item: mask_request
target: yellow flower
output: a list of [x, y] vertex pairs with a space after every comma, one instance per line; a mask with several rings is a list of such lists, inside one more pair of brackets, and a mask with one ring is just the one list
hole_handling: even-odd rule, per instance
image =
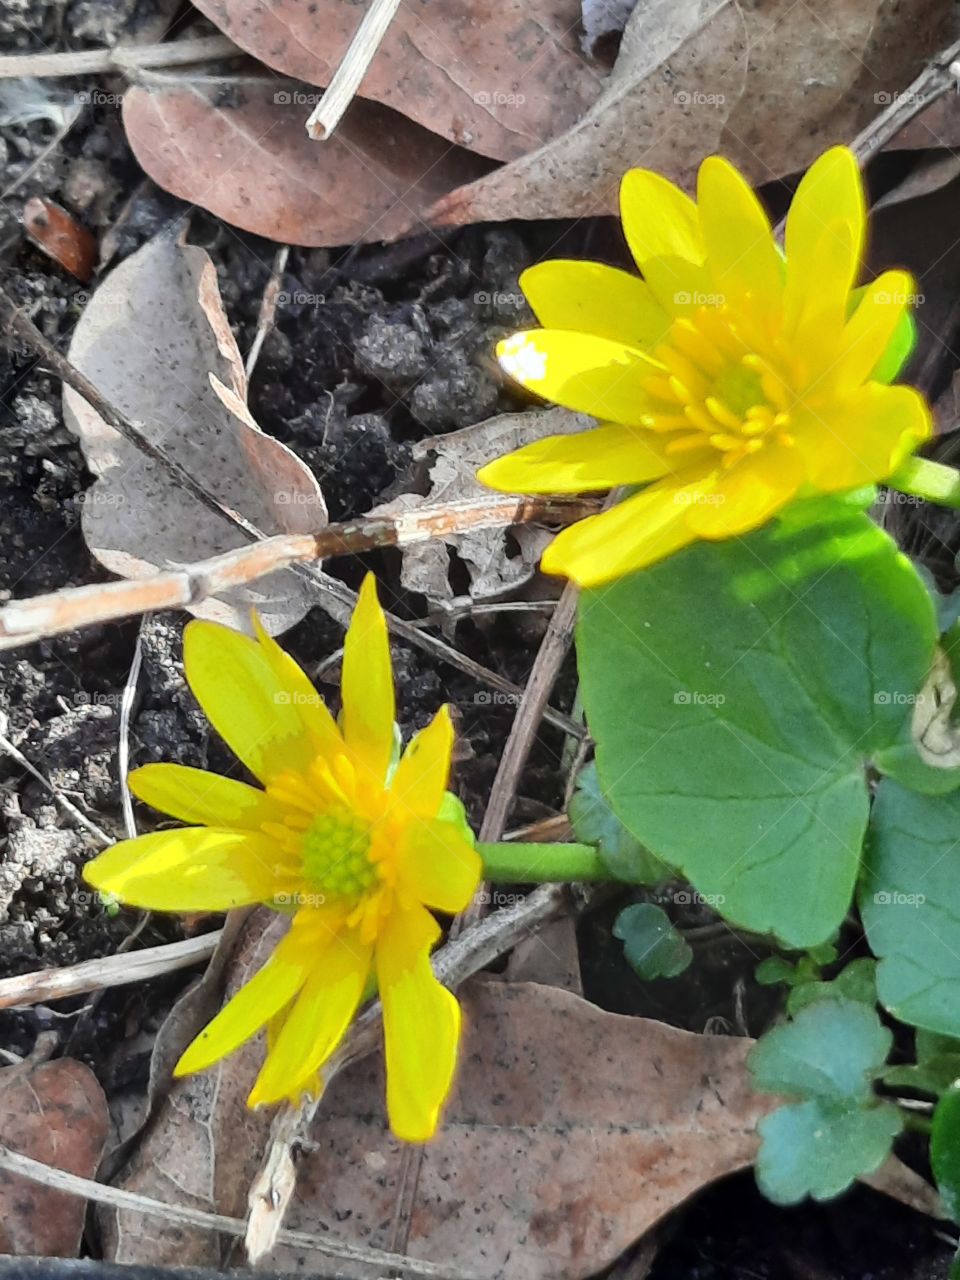
[[260, 902], [292, 913], [291, 927], [270, 958], [188, 1048], [175, 1069], [179, 1075], [204, 1070], [269, 1024], [268, 1053], [248, 1101], [251, 1106], [297, 1096], [311, 1087], [374, 983], [383, 1005], [389, 1119], [397, 1137], [422, 1142], [433, 1134], [454, 1074], [460, 1021], [458, 1001], [435, 979], [428, 956], [441, 931], [428, 907], [451, 914], [465, 908], [481, 878], [481, 864], [457, 800], [446, 792], [453, 741], [451, 719], [445, 706], [396, 761], [394, 686], [387, 633], [373, 578], [367, 576], [345, 640], [339, 726], [296, 663], [257, 625], [256, 640], [212, 623], [193, 621], [185, 631], [184, 656], [187, 681], [212, 724], [264, 788], [175, 764], [149, 764], [129, 776], [137, 797], [191, 826], [157, 832], [119, 843], [86, 866], [88, 883], [136, 907], [179, 912], [219, 911]]
[[759, 201], [738, 171], [722, 157], [706, 158], [699, 171], [697, 203], [653, 171], [633, 170], [625, 176], [621, 192], [623, 230], [643, 279], [601, 264], [554, 260], [528, 269], [520, 282], [543, 329], [516, 334], [497, 351], [505, 370], [525, 387], [552, 401], [601, 420], [597, 429], [538, 441], [482, 468], [478, 478], [493, 488], [520, 493], [562, 493], [640, 485], [647, 486], [609, 510], [562, 531], [543, 556], [543, 568], [589, 586], [640, 569], [699, 539], [718, 540], [740, 535], [763, 524], [794, 498], [850, 490], [887, 478], [931, 431], [930, 410], [915, 389], [885, 385], [896, 375], [912, 333], [908, 309], [916, 288], [907, 273], [889, 270], [864, 289], [856, 290], [865, 233], [865, 203], [858, 167], [851, 151], [839, 147], [822, 154], [801, 181], [790, 208], [782, 252]]

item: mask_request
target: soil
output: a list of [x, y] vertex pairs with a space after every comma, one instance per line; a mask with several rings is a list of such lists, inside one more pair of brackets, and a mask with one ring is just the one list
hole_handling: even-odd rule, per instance
[[[478, 227], [389, 246], [290, 252], [276, 327], [265, 342], [251, 382], [251, 410], [262, 428], [291, 446], [318, 475], [333, 519], [356, 515], [400, 492], [424, 491], [424, 477], [411, 460], [412, 443], [520, 406], [506, 395], [490, 355], [496, 340], [529, 318], [516, 284], [520, 269], [544, 256], [622, 257], [619, 234], [609, 222]], [[184, 685], [180, 651], [183, 616], [162, 613], [143, 621], [96, 627], [0, 655], [0, 730], [46, 779], [45, 786], [0, 749], [0, 809], [4, 821], [0, 876], [0, 976], [112, 954], [138, 929], [138, 946], [183, 936], [177, 921], [108, 910], [83, 887], [79, 871], [99, 844], [53, 797], [65, 797], [110, 835], [122, 834], [118, 764], [121, 700], [139, 635], [144, 659], [128, 735], [132, 763], [169, 759], [218, 770], [233, 766]], [[45, 80], [15, 91], [0, 81], [0, 248], [4, 282], [47, 336], [64, 349], [91, 290], [34, 247], [21, 226], [23, 204], [34, 195], [62, 203], [91, 231], [114, 265], [175, 220], [189, 219], [189, 240], [207, 249], [217, 266], [224, 304], [244, 354], [249, 348], [276, 246], [244, 234], [163, 194], [146, 181], [126, 146], [115, 103], [86, 101], [71, 128], [51, 147], [85, 83]], [[775, 1211], [743, 1176], [707, 1192], [668, 1224], [651, 1280], [942, 1280], [952, 1253], [930, 1222], [861, 1189], [834, 1205]], [[26, 351], [8, 345], [0, 353], [0, 601], [106, 578], [79, 532], [80, 508], [91, 477], [61, 415], [60, 387]], [[609, 1008], [655, 1016], [701, 1031], [706, 1024], [756, 1035], [774, 1011], [776, 996], [750, 982], [755, 959], [733, 940], [705, 948], [687, 975], [672, 983], [640, 984], [609, 937], [616, 903], [587, 919], [579, 932], [589, 997]], [[108, 1090], [145, 1080], [151, 1035], [188, 978], [174, 976], [101, 996], [0, 1014], [0, 1048], [23, 1056], [43, 1030], [58, 1032], [61, 1050], [90, 1061]], [[458, 788], [477, 824], [511, 724], [511, 707], [477, 697], [482, 688], [459, 671], [399, 645], [395, 648], [403, 733], [422, 726], [442, 700], [452, 702], [459, 719]], [[113, 41], [125, 28], [149, 29], [159, 10], [133, 0], [66, 4], [13, 0], [0, 20], [0, 52], [73, 48]], [[525, 680], [544, 624], [540, 615], [504, 613], [458, 621], [453, 640], [462, 651], [520, 684]], [[561, 736], [545, 727], [538, 738], [511, 820], [516, 825], [556, 813], [562, 805]], [[341, 630], [316, 608], [283, 641], [310, 671], [341, 644]], [[397, 554], [370, 557], [389, 606], [408, 618], [424, 617], [426, 601], [401, 590]], [[555, 704], [570, 709], [576, 674], [568, 663], [554, 693]], [[355, 587], [365, 566], [357, 561], [328, 566]], [[336, 702], [336, 667], [324, 669], [322, 691]], [[463, 591], [466, 574], [451, 556], [451, 581]], [[154, 820], [138, 810], [141, 831]]]

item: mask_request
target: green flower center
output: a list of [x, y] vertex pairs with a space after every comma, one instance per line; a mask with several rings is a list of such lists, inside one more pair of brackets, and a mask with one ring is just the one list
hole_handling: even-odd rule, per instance
[[742, 365], [730, 365], [723, 369], [713, 384], [712, 395], [728, 407], [734, 414], [743, 419], [747, 418], [749, 411], [756, 406], [765, 404], [766, 398], [759, 373]]
[[305, 877], [325, 895], [339, 898], [358, 899], [374, 887], [378, 880], [377, 868], [370, 858], [371, 839], [369, 827], [348, 810], [340, 810], [318, 815], [304, 834], [302, 841], [302, 858]]

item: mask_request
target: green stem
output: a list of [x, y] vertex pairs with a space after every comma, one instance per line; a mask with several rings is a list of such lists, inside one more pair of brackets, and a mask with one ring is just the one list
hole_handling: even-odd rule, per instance
[[960, 509], [960, 473], [955, 468], [920, 457], [911, 457], [904, 462], [888, 483], [892, 487], [904, 493], [920, 497], [943, 506]]
[[486, 878], [496, 883], [549, 883], [571, 881], [608, 881], [614, 879], [601, 860], [594, 846], [581, 844], [521, 843], [505, 843], [478, 844], [478, 850], [483, 860]]

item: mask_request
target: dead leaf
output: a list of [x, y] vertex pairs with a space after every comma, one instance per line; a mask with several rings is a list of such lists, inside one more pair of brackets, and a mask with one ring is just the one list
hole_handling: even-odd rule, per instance
[[[605, 75], [589, 64], [578, 49], [579, 0], [444, 0], [407, 0], [398, 10], [359, 88], [362, 97], [388, 106], [459, 145], [497, 159], [513, 159], [570, 127], [601, 91]], [[244, 50], [280, 72], [315, 86], [327, 86], [359, 25], [363, 9], [352, 0], [325, 0], [322, 16], [299, 0], [199, 0], [197, 7]], [[301, 109], [299, 129], [310, 112]]]
[[594, 57], [600, 44], [622, 33], [629, 18], [637, 4], [637, 0], [582, 0], [582, 9], [581, 22], [583, 29], [582, 44], [587, 53]]
[[211, 99], [199, 87], [180, 83], [167, 87], [131, 87], [123, 98], [123, 120], [128, 140], [141, 166], [161, 187], [246, 230], [286, 244], [328, 246], [393, 239], [406, 232], [428, 205], [457, 184], [471, 181], [489, 168], [489, 163], [453, 146], [391, 110], [359, 99], [352, 104], [333, 137], [321, 146], [309, 139], [303, 127], [308, 108], [299, 99], [318, 97], [273, 80], [239, 86], [231, 95]]
[[916, 163], [899, 183], [872, 205], [872, 213], [889, 207], [926, 196], [943, 188], [960, 175], [960, 156], [951, 151], [932, 150], [919, 156]]
[[513, 982], [527, 982], [556, 987], [583, 996], [583, 987], [577, 933], [577, 919], [573, 914], [567, 914], [549, 923], [517, 944], [508, 959], [505, 971], [506, 978]]
[[[271, 1109], [248, 1110], [245, 1100], [264, 1056], [259, 1036], [209, 1072], [175, 1082], [157, 1112], [156, 1119], [116, 1183], [126, 1189], [167, 1201], [244, 1217], [247, 1188], [257, 1170], [273, 1117]], [[223, 1260], [218, 1236], [131, 1211], [103, 1210], [101, 1217], [107, 1260], [162, 1265], [219, 1267]], [[245, 922], [230, 960], [225, 999], [229, 997], [260, 968], [288, 926], [288, 920], [260, 907]], [[174, 1017], [183, 1021], [175, 1006]]]
[[[0, 1070], [0, 1141], [11, 1150], [61, 1170], [87, 1178], [95, 1178], [110, 1126], [105, 1096], [90, 1068], [70, 1058], [36, 1064], [29, 1062]], [[87, 1206], [84, 1200], [0, 1170], [0, 1254], [75, 1258], [79, 1250]]]
[[[317, 530], [326, 523], [326, 506], [313, 474], [285, 445], [262, 433], [246, 410], [246, 382], [239, 351], [222, 308], [214, 266], [204, 250], [160, 238], [148, 243], [114, 270], [94, 294], [73, 334], [68, 356], [99, 390], [227, 507], [245, 516], [268, 534]], [[83, 498], [82, 528], [91, 550], [107, 568], [123, 577], [135, 578], [247, 544], [244, 535], [181, 489], [166, 471], [120, 436], [71, 388], [64, 388], [65, 422], [79, 437], [90, 469], [99, 477]], [[250, 607], [255, 605], [272, 633], [282, 631], [303, 617], [312, 602], [308, 588], [292, 573], [273, 574], [194, 608], [193, 613], [248, 628]]]
[[814, 0], [799, 5], [787, 0], [744, 6], [732, 0], [655, 0], [636, 9], [627, 26], [607, 89], [578, 123], [547, 145], [439, 201], [428, 215], [437, 226], [513, 218], [573, 217], [616, 212], [619, 183], [624, 171], [636, 165], [656, 169], [689, 190], [701, 158], [715, 151], [730, 156], [756, 184], [803, 169], [829, 144], [848, 141], [882, 109], [876, 97], [904, 89], [929, 55], [944, 45], [950, 13], [949, 0], [927, 0], [921, 5], [903, 6], [896, 0]]
[[[370, 515], [394, 515], [424, 506], [489, 496], [490, 491], [476, 481], [475, 470], [490, 460], [546, 435], [574, 433], [595, 425], [593, 419], [562, 409], [535, 409], [524, 412], [503, 414], [447, 435], [432, 437], [413, 446], [414, 457], [436, 454], [429, 470], [430, 489], [427, 495], [405, 494], [370, 511]], [[531, 525], [511, 531], [493, 530], [458, 535], [413, 544], [403, 549], [401, 580], [407, 590], [420, 592], [439, 605], [453, 601], [456, 595], [449, 579], [450, 563], [448, 547], [455, 549], [470, 576], [470, 595], [476, 602], [496, 598], [521, 586], [534, 575], [542, 551], [554, 534]], [[508, 535], [521, 546], [521, 555], [510, 557], [506, 553]]]

